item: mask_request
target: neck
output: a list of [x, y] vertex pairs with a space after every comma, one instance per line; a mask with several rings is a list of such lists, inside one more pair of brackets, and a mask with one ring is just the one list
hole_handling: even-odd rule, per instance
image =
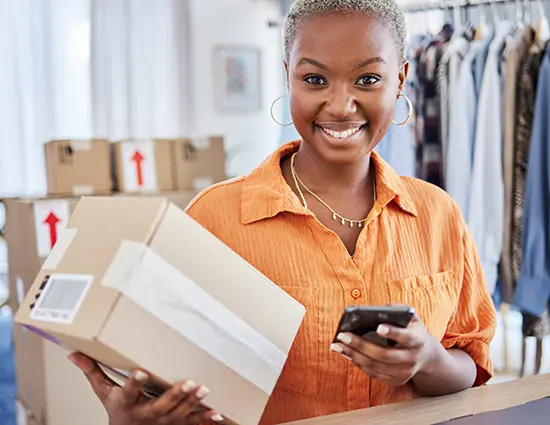
[[370, 153], [357, 162], [350, 164], [332, 164], [328, 163], [321, 158], [304, 143], [302, 143], [295, 157], [295, 165], [296, 171], [302, 181], [312, 190], [321, 193], [331, 191], [347, 191], [364, 190], [364, 188], [372, 186], [372, 177], [370, 171]]

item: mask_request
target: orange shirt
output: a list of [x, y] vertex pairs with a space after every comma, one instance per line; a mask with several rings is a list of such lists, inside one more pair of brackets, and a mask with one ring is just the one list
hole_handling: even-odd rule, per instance
[[395, 388], [370, 378], [351, 363], [329, 349], [344, 308], [349, 305], [384, 305], [390, 303], [407, 304], [414, 307], [430, 333], [438, 337], [446, 348], [456, 347], [467, 351], [477, 365], [476, 386], [485, 383], [493, 373], [489, 355], [489, 345], [496, 327], [496, 313], [484, 281], [474, 242], [455, 203], [441, 189], [414, 178], [399, 177], [375, 152], [371, 157], [375, 172], [377, 200], [358, 239], [357, 249], [352, 259], [337, 235], [325, 227], [304, 207], [283, 178], [279, 161], [297, 150], [300, 142], [293, 142], [280, 148], [248, 176], [230, 180], [206, 189], [189, 206], [186, 212], [307, 308], [307, 312], [282, 374], [270, 399], [261, 423], [272, 424], [330, 414], [416, 398], [411, 385]]

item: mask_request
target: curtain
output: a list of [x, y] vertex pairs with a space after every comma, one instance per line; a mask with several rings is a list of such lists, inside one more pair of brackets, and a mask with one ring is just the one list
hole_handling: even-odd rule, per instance
[[191, 77], [187, 60], [189, 55], [188, 16], [188, 2], [179, 0], [94, 0], [92, 15], [92, 75], [93, 97], [93, 125], [95, 135], [115, 140], [130, 137], [182, 137], [191, 131], [190, 85]]

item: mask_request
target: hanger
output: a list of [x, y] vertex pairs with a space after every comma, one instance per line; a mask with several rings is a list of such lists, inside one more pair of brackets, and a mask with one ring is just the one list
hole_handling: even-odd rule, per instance
[[547, 18], [546, 18], [543, 5], [541, 0], [537, 0], [537, 4], [539, 15], [539, 20], [536, 27], [535, 32], [535, 39], [539, 42], [547, 42], [550, 38], [550, 30]]

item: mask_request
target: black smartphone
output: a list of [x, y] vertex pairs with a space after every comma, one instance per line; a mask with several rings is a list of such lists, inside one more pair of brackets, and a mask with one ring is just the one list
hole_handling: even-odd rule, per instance
[[338, 342], [336, 338], [338, 334], [343, 332], [354, 334], [370, 341], [378, 345], [389, 347], [394, 347], [396, 342], [387, 338], [382, 337], [377, 334], [377, 329], [380, 324], [386, 324], [403, 328], [407, 328], [415, 314], [415, 310], [409, 306], [349, 306], [345, 310], [341, 318], [337, 331], [335, 335], [334, 342]]

